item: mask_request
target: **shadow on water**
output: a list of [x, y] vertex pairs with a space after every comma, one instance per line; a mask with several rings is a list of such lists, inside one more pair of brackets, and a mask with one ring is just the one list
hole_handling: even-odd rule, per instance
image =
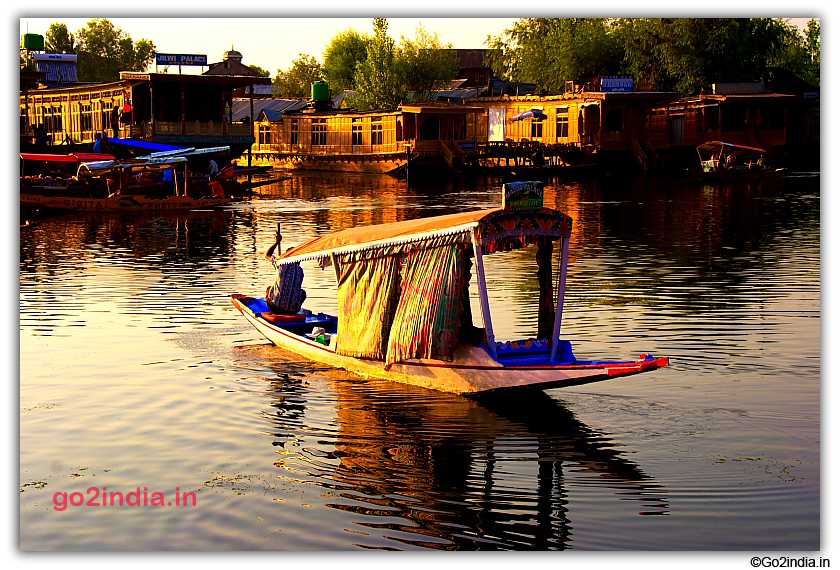
[[[307, 378], [290, 372], [289, 363], [282, 363], [267, 388], [271, 409], [263, 413], [274, 448], [283, 448], [282, 459], [275, 463], [281, 479], [287, 476], [325, 489], [328, 507], [348, 514], [353, 525], [344, 530], [371, 536], [367, 544], [361, 537], [356, 547], [380, 549], [426, 548], [448, 550], [554, 550], [571, 548], [573, 524], [569, 512], [569, 480], [600, 488], [613, 501], [638, 501], [638, 515], [669, 515], [668, 498], [660, 485], [615, 449], [611, 441], [578, 420], [565, 404], [540, 391], [477, 400], [371, 379], [362, 379], [340, 371], [320, 370]], [[321, 408], [325, 397], [333, 408], [331, 417], [315, 418], [311, 410]]]

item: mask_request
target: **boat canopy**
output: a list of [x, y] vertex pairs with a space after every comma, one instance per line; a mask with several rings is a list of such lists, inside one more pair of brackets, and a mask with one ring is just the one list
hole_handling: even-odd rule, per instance
[[20, 153], [20, 159], [27, 160], [45, 162], [66, 162], [70, 163], [89, 162], [109, 160], [115, 159], [111, 155], [88, 153], [56, 154], [28, 153]]
[[173, 169], [188, 162], [185, 157], [159, 157], [161, 158], [107, 160], [95, 162], [82, 163], [79, 167], [79, 175], [85, 171], [93, 175], [97, 175], [104, 174], [111, 171], [128, 168], [146, 170], [150, 170]]
[[755, 152], [763, 154], [767, 152], [765, 149], [734, 144], [717, 141], [712, 141], [699, 145], [697, 148], [698, 151], [718, 151], [722, 150], [728, 153]]
[[570, 217], [558, 211], [545, 208], [531, 212], [524, 212], [500, 208], [495, 208], [377, 225], [351, 228], [314, 239], [302, 245], [289, 249], [278, 258], [281, 263], [291, 263], [308, 260], [362, 252], [379, 252], [364, 257], [392, 255], [411, 250], [426, 249], [452, 243], [469, 243], [474, 229], [485, 253], [522, 247], [536, 242], [539, 236], [545, 236], [553, 240], [570, 236], [572, 221]]
[[115, 137], [111, 138], [109, 136], [108, 140], [111, 144], [115, 144], [125, 146], [157, 152], [176, 150], [185, 150], [184, 147], [159, 143], [150, 142], [131, 139], [124, 139]]
[[158, 158], [170, 156], [181, 156], [186, 157], [211, 154], [230, 152], [230, 146], [218, 146], [220, 147], [196, 148], [186, 148], [157, 152], [151, 153], [150, 155], [139, 157], [145, 159]]
[[429, 359], [451, 361], [457, 344], [476, 334], [469, 301], [469, 280], [474, 258], [487, 341], [495, 351], [484, 280], [482, 254], [539, 244], [537, 257], [540, 274], [540, 319], [549, 325], [541, 328], [543, 338], [549, 338], [555, 308], [552, 302], [551, 256], [553, 240], [570, 237], [572, 219], [561, 212], [544, 208], [527, 211], [497, 208], [343, 230], [311, 241], [280, 254], [278, 262], [287, 263], [328, 258], [335, 269], [338, 291], [338, 330], [335, 349], [339, 355], [384, 360], [388, 366], [411, 359]]

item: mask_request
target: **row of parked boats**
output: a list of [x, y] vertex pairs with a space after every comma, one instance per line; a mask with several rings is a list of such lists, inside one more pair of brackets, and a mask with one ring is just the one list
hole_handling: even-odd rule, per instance
[[207, 148], [171, 148], [128, 157], [94, 153], [21, 153], [20, 198], [22, 207], [90, 211], [123, 211], [128, 209], [151, 210], [173, 210], [203, 208], [221, 205], [250, 192], [255, 186], [276, 181], [271, 180], [255, 182], [246, 180], [250, 175], [264, 173], [270, 169], [265, 167], [237, 168], [230, 165], [211, 177], [202, 166], [212, 159], [226, 155], [231, 149], [227, 146]]

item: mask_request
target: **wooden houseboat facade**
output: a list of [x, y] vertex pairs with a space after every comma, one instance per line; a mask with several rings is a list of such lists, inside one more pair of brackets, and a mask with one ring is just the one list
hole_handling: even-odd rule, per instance
[[[788, 145], [788, 114], [797, 97], [792, 95], [762, 92], [762, 87], [753, 92], [738, 92], [737, 86], [715, 86], [713, 92], [685, 98], [655, 107], [650, 122], [651, 136], [666, 140], [672, 154], [692, 153], [697, 146], [709, 141], [723, 141], [733, 144], [760, 148], [772, 153]], [[739, 91], [750, 91], [745, 87]]]
[[[214, 69], [223, 66], [224, 62], [210, 66], [206, 74], [149, 73], [121, 72], [119, 81], [101, 84], [79, 83], [41, 84], [38, 88], [21, 91], [20, 97], [22, 150], [30, 145], [51, 147], [54, 152], [57, 146], [91, 146], [97, 133], [105, 132], [107, 136], [188, 147], [230, 146], [232, 155], [237, 156], [250, 148], [254, 141], [253, 127], [250, 121], [233, 122], [231, 114], [234, 92], [248, 86], [270, 84], [270, 79], [258, 76], [211, 73]], [[46, 133], [46, 140], [35, 141], [35, 130], [41, 126]], [[111, 119], [115, 109], [120, 117], [118, 123]]]
[[409, 160], [444, 164], [448, 167], [456, 167], [464, 162], [464, 157], [476, 144], [476, 121], [482, 109], [447, 103], [423, 103], [392, 110], [360, 111], [310, 108], [277, 113], [262, 111], [255, 122], [254, 127], [256, 141], [250, 154], [253, 165], [268, 165], [280, 169], [330, 170], [381, 173], [394, 171], [405, 165]]

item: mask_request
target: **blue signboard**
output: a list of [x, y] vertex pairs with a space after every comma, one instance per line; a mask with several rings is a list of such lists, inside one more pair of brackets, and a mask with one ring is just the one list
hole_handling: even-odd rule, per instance
[[207, 66], [207, 55], [169, 54], [158, 53], [156, 56], [156, 65], [182, 65]]
[[602, 92], [634, 92], [634, 78], [631, 76], [625, 76], [601, 76], [600, 79]]

